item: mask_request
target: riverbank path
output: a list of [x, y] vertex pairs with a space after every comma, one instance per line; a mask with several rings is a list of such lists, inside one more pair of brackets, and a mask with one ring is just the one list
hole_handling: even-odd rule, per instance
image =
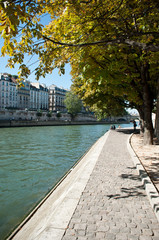
[[[36, 210], [35, 212], [28, 217], [28, 221], [20, 226], [18, 230], [8, 239], [19, 240], [159, 240], [159, 223], [155, 214], [151, 206], [145, 189], [139, 176], [133, 160], [132, 150], [128, 142], [132, 131], [128, 129], [121, 129], [119, 130], [111, 130], [98, 140], [81, 160], [70, 172], [67, 176], [61, 183], [46, 199]], [[152, 198], [156, 201], [158, 195], [153, 194]], [[159, 205], [155, 203], [154, 206], [159, 211]], [[152, 185], [150, 191], [152, 195]]]
[[159, 240], [159, 224], [153, 211], [139, 176], [135, 168], [127, 147], [127, 141], [130, 136], [130, 132], [125, 131], [121, 132], [111, 130], [95, 166], [84, 190], [81, 196], [77, 206], [65, 232], [62, 240], [127, 240]]

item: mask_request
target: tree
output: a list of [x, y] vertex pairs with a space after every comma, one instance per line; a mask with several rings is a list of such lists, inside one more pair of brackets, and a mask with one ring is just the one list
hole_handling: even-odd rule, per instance
[[40, 109], [39, 111], [37, 111], [36, 115], [39, 117], [43, 116], [42, 115], [42, 113]]
[[48, 118], [51, 118], [52, 116], [52, 111], [48, 111], [50, 112], [46, 112], [48, 113], [46, 114]]
[[62, 114], [61, 116], [61, 112], [57, 112], [56, 116], [58, 119], [61, 118]]
[[[156, 92], [157, 74], [157, 64], [154, 64], [152, 60], [153, 58], [149, 56], [149, 72], [148, 73], [149, 79], [142, 79], [142, 74], [140, 66], [147, 62], [148, 56], [143, 57], [141, 51], [130, 48], [126, 48], [121, 46], [120, 48], [111, 46], [109, 49], [102, 49], [98, 47], [95, 47], [86, 51], [86, 49], [83, 50], [81, 55], [76, 54], [76, 59], [74, 62], [78, 61], [78, 66], [73, 66], [72, 74], [74, 79], [73, 84], [73, 88], [76, 93], [80, 94], [80, 97], [89, 104], [94, 106], [95, 102], [100, 102], [100, 107], [106, 105], [103, 109], [105, 111], [112, 111], [116, 109], [116, 105], [118, 110], [120, 109], [118, 105], [122, 106], [135, 108], [139, 111], [141, 119], [150, 125], [147, 127], [150, 131], [151, 136], [145, 136], [145, 142], [145, 144], [147, 140], [152, 143], [153, 128], [152, 127], [151, 115], [153, 107], [153, 101], [156, 97]], [[147, 91], [149, 95], [148, 98], [145, 92], [145, 87]], [[144, 114], [148, 112], [149, 120]], [[114, 97], [117, 100], [118, 106], [114, 101]], [[107, 105], [111, 102], [111, 109]], [[154, 68], [155, 70], [155, 74], [153, 74]], [[145, 135], [148, 133], [145, 130]], [[148, 110], [145, 108], [148, 107]]]
[[[158, 15], [159, 3], [155, 0], [140, 0], [142, 1], [134, 0], [130, 1], [126, 0], [58, 0], [50, 1], [46, 0], [38, 1], [20, 0], [22, 1], [1, 1], [0, 9], [1, 13], [0, 18], [2, 36], [5, 40], [1, 55], [10, 54], [9, 66], [13, 67], [15, 63], [20, 63], [19, 77], [28, 76], [29, 72], [29, 68], [23, 62], [25, 52], [30, 55], [38, 54], [39, 58], [39, 65], [35, 70], [37, 78], [51, 72], [57, 66], [60, 73], [64, 73], [64, 65], [70, 60], [72, 67], [78, 69], [78, 64], [81, 63], [80, 57], [77, 58], [77, 52], [83, 59], [82, 54], [86, 51], [94, 50], [93, 58], [96, 54], [96, 45], [101, 50], [97, 52], [105, 51], [105, 59], [112, 55], [112, 58], [116, 57], [114, 50], [121, 56], [127, 56], [125, 50], [139, 57], [140, 61], [131, 62], [126, 64], [129, 70], [131, 63], [131, 69], [134, 68], [125, 75], [125, 79], [118, 78], [111, 78], [113, 83], [118, 79], [118, 85], [123, 85], [119, 89], [119, 91], [129, 85], [131, 78], [131, 86], [137, 93], [139, 89], [143, 103], [139, 107], [143, 106], [143, 110], [144, 134], [145, 143], [152, 143], [152, 129], [151, 112], [153, 101], [151, 95], [154, 84], [154, 79], [156, 79], [158, 68], [152, 68], [152, 65], [157, 66], [158, 61], [159, 41], [159, 34], [158, 27], [159, 13]], [[46, 13], [50, 14], [51, 22], [45, 27], [41, 25], [39, 19]], [[131, 73], [141, 75], [133, 80], [130, 76]], [[118, 65], [118, 71], [122, 76], [123, 67], [120, 69]], [[132, 95], [130, 91], [125, 98], [130, 98], [128, 95]], [[21, 39], [15, 37], [21, 33]], [[109, 50], [112, 46], [113, 50], [110, 55]], [[133, 105], [136, 102], [131, 99]], [[140, 83], [137, 85], [137, 78]]]
[[81, 100], [76, 96], [78, 95], [76, 95], [71, 92], [67, 92], [66, 94], [66, 98], [65, 98], [64, 102], [66, 106], [68, 113], [70, 113], [72, 120], [74, 119], [77, 114], [78, 113], [80, 112], [82, 108], [82, 104]]
[[[15, 0], [4, 1], [2, 0], [0, 4], [0, 30], [5, 41], [2, 50], [3, 55], [7, 54], [12, 56], [9, 62], [10, 67], [16, 63], [20, 63], [20, 75], [28, 76], [29, 72], [29, 68], [23, 63], [24, 53], [31, 55], [38, 54], [39, 58], [39, 66], [36, 70], [37, 80], [40, 75], [46, 76], [44, 74], [51, 72], [55, 67], [59, 67], [60, 71], [64, 72], [64, 63], [68, 61], [74, 52], [83, 47], [98, 45], [105, 48], [111, 45], [116, 46], [124, 45], [139, 49], [148, 52], [155, 52], [159, 51], [158, 39], [159, 35], [158, 28], [158, 8], [159, 4], [154, 0], [149, 1], [145, 0], [138, 1], [134, 0], [130, 1], [126, 0], [90, 0], [86, 1], [80, 0], [76, 1], [72, 0], [53, 0], [55, 1], [43, 0], [39, 1], [35, 0]], [[51, 20], [47, 26], [43, 26], [40, 21], [44, 14], [49, 14]], [[18, 35], [22, 38], [17, 38]]]

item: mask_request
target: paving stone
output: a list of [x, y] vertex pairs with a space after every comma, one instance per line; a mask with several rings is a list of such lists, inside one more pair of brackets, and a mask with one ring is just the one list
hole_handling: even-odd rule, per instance
[[140, 226], [142, 229], [149, 229], [150, 224], [148, 227], [148, 224], [145, 223], [141, 223]]
[[154, 236], [159, 236], [159, 228], [157, 229], [155, 229], [153, 230]]
[[85, 236], [86, 235], [86, 231], [84, 230], [77, 230], [77, 235], [80, 236]]
[[103, 239], [101, 240], [105, 239], [106, 233], [102, 231], [101, 232], [99, 231], [97, 232], [96, 233], [96, 238], [99, 239]]
[[158, 240], [159, 238], [159, 237], [157, 237], [153, 236], [152, 239], [153, 240]]
[[97, 228], [96, 225], [97, 224], [90, 224], [92, 225], [88, 225], [87, 228], [87, 232], [95, 232]]
[[139, 240], [139, 236], [133, 235], [129, 235], [129, 240]]
[[112, 233], [108, 233], [107, 231], [106, 236], [106, 240], [115, 240], [116, 239], [116, 235]]
[[139, 239], [140, 240], [152, 240], [152, 237], [150, 236], [141, 235]]
[[87, 225], [85, 223], [81, 223], [79, 224], [75, 224], [74, 227], [75, 230], [79, 229], [82, 230], [86, 230]]
[[123, 233], [118, 234], [116, 236], [116, 240], [128, 240], [128, 235]]
[[87, 240], [87, 237], [82, 236], [78, 236], [78, 238], [76, 239], [81, 240]]
[[137, 224], [132, 222], [130, 223], [127, 222], [127, 227], [132, 228], [137, 228]]
[[150, 229], [142, 229], [142, 231], [143, 235], [150, 236], [154, 235], [153, 234], [153, 231]]
[[109, 226], [100, 225], [97, 227], [97, 231], [102, 232], [107, 232], [109, 230]]
[[127, 227], [123, 228], [122, 228], [121, 232], [129, 234], [127, 233], [131, 233], [131, 229]]
[[116, 234], [120, 232], [120, 229], [118, 228], [112, 228], [114, 227], [110, 228], [110, 232]]
[[65, 236], [61, 239], [66, 240], [77, 240], [77, 237], [73, 236]]

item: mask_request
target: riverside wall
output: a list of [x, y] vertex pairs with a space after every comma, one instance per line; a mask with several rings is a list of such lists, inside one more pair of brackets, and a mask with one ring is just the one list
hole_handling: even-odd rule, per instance
[[[66, 113], [60, 113], [61, 116], [58, 118], [56, 112], [51, 113], [51, 114], [50, 118], [48, 115], [48, 111], [42, 111], [40, 112], [41, 116], [38, 116], [37, 111], [23, 110], [9, 110], [5, 109], [0, 111], [0, 121], [7, 121], [11, 120], [22, 121], [60, 121], [58, 120], [67, 121], [71, 121], [71, 117], [70, 114]], [[76, 116], [75, 120], [78, 121], [88, 120], [89, 121], [96, 121], [96, 119], [93, 114], [85, 113], [80, 113]]]
[[[97, 120], [93, 114], [85, 113], [80, 113], [75, 117], [74, 121], [71, 121], [71, 117], [70, 114], [66, 113], [61, 113], [61, 117], [59, 118], [57, 117], [57, 113], [52, 113], [50, 118], [49, 116], [48, 118], [48, 112], [46, 111], [42, 112], [41, 116], [37, 116], [37, 112], [36, 111], [16, 110], [3, 110], [5, 111], [0, 111], [0, 127], [15, 127], [44, 126], [50, 126], [71, 125], [76, 125], [97, 124], [106, 124], [106, 123], [110, 124], [117, 123], [121, 124], [120, 120], [119, 122], [117, 118], [111, 118], [106, 120], [108, 121], [97, 121]], [[124, 122], [122, 123], [127, 123], [131, 120], [130, 119], [126, 117]]]
[[6, 120], [7, 121], [0, 121], [0, 127], [24, 127], [41, 126], [58, 126], [75, 125], [86, 125], [101, 124], [105, 124], [108, 122], [92, 121], [61, 121], [63, 120], [59, 121], [27, 121], [23, 120], [25, 121]]

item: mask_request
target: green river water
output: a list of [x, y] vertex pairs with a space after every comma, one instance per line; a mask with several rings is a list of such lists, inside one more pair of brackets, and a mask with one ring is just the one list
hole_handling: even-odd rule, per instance
[[[48, 192], [74, 164], [92, 145], [92, 144], [108, 130], [110, 129], [110, 125], [89, 125], [67, 126], [32, 127], [8, 128], [1, 128], [0, 131], [0, 184], [0, 239], [2, 240], [6, 238], [11, 232], [26, 216]], [[131, 125], [124, 125], [121, 127], [129, 126]]]

